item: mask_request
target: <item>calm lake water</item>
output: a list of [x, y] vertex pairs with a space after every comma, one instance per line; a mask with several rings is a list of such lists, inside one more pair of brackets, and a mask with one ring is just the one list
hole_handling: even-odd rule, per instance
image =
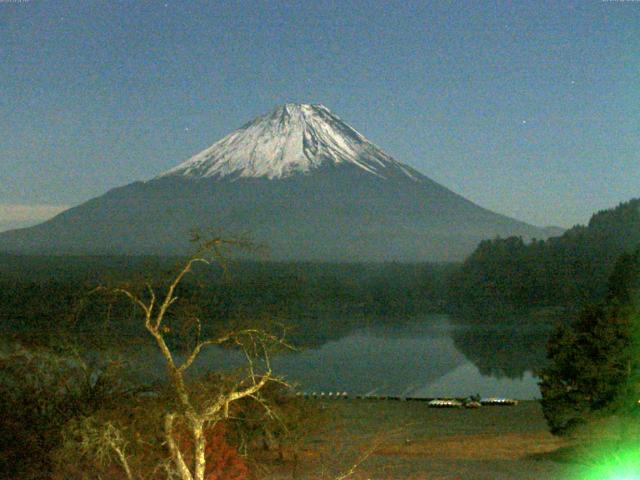
[[[290, 381], [298, 384], [300, 390], [308, 392], [326, 392], [345, 391], [351, 394], [374, 394], [422, 397], [453, 396], [465, 396], [477, 393], [483, 396], [505, 396], [523, 399], [536, 398], [540, 396], [536, 378], [532, 372], [544, 358], [544, 344], [548, 332], [535, 329], [515, 335], [511, 327], [482, 328], [454, 325], [447, 316], [431, 316], [402, 325], [375, 325], [358, 327], [343, 337], [300, 352], [274, 359], [274, 368]], [[487, 355], [479, 361], [477, 356]]]
[[[273, 359], [274, 370], [303, 392], [347, 392], [351, 395], [376, 394], [420, 397], [465, 396], [478, 393], [483, 396], [503, 396], [521, 399], [540, 398], [539, 389], [533, 372], [544, 363], [546, 339], [549, 333], [549, 329], [506, 325], [497, 325], [489, 328], [455, 323], [446, 315], [431, 315], [401, 323], [390, 319], [365, 322], [357, 322], [335, 319], [329, 322], [317, 319], [298, 326], [301, 333], [296, 343], [309, 345], [298, 351], [278, 356]], [[198, 370], [210, 368], [231, 367], [241, 362], [241, 358], [228, 350], [211, 349], [193, 366]]]

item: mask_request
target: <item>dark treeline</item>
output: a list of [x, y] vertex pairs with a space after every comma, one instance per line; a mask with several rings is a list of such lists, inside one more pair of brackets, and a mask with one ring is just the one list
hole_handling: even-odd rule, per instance
[[[299, 318], [338, 316], [408, 317], [423, 313], [442, 312], [445, 308], [448, 280], [456, 265], [402, 264], [344, 264], [231, 262], [225, 272], [217, 265], [197, 267], [195, 275], [189, 277], [180, 288], [179, 294], [186, 308], [194, 310], [191, 314], [205, 320], [213, 319], [218, 326], [244, 319], [266, 317], [288, 323]], [[174, 267], [180, 260], [176, 258], [139, 257], [40, 257], [3, 256], [0, 266], [0, 318], [5, 332], [57, 332], [70, 326], [77, 330], [88, 331], [103, 327], [104, 323], [140, 325], [134, 319], [135, 313], [125, 299], [91, 293], [98, 285], [115, 286], [123, 283], [142, 290], [146, 281], [159, 288], [175, 272]]]
[[482, 311], [512, 311], [524, 308], [535, 308], [557, 306], [578, 309], [585, 305], [603, 298], [607, 289], [607, 280], [617, 260], [622, 254], [631, 252], [640, 245], [640, 200], [636, 199], [621, 204], [615, 208], [599, 212], [593, 215], [587, 226], [576, 226], [559, 237], [527, 243], [516, 237], [483, 241], [451, 279], [451, 304], [458, 309], [469, 308]]

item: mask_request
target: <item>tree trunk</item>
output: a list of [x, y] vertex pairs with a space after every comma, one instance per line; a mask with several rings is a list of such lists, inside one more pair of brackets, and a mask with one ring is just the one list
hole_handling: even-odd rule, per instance
[[203, 422], [200, 420], [194, 421], [192, 426], [194, 441], [194, 480], [204, 480], [206, 461], [205, 455], [206, 439], [203, 432]]
[[165, 435], [171, 456], [181, 480], [194, 480], [192, 475], [184, 460], [179, 448], [176, 444], [173, 434], [173, 422], [176, 414], [167, 414], [165, 418]]

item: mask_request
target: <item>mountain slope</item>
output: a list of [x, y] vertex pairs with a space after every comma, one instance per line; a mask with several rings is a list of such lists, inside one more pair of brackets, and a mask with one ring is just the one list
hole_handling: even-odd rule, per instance
[[459, 260], [472, 251], [481, 239], [502, 236], [547, 237], [543, 230], [481, 208], [389, 156], [323, 106], [287, 104], [245, 125], [194, 157], [147, 182], [138, 182], [116, 189], [69, 210], [38, 226], [0, 234], [0, 249], [11, 252], [163, 254], [186, 252], [188, 232], [194, 228], [216, 228], [231, 234], [249, 232], [257, 240], [270, 245], [272, 258], [287, 260], [384, 261], [389, 260]]

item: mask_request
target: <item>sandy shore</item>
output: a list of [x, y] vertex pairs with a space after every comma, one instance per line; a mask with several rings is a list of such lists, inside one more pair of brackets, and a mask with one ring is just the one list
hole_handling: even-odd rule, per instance
[[431, 409], [423, 402], [356, 400], [333, 400], [323, 404], [330, 414], [330, 424], [324, 432], [308, 439], [302, 449], [296, 475], [288, 468], [276, 468], [267, 478], [332, 479], [346, 473], [357, 463], [351, 478], [358, 479], [550, 479], [571, 479], [576, 465], [552, 461], [552, 453], [566, 444], [549, 433], [538, 402], [528, 401], [512, 407], [483, 407], [479, 409]]

